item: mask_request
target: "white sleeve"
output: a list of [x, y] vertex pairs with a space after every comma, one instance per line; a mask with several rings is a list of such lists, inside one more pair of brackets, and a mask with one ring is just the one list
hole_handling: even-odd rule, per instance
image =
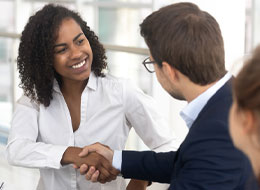
[[179, 142], [174, 134], [171, 132], [167, 123], [161, 114], [158, 113], [156, 104], [155, 100], [151, 97], [145, 94], [138, 88], [133, 85], [129, 82], [126, 82], [124, 86], [124, 94], [125, 100], [124, 98], [126, 116], [127, 120], [134, 129], [139, 136], [148, 147], [153, 150], [157, 152], [161, 152], [172, 151], [177, 150], [179, 146]]
[[58, 169], [62, 167], [60, 162], [64, 153], [68, 146], [63, 146], [41, 143], [43, 142], [37, 142], [38, 132], [38, 117], [39, 113], [35, 104], [31, 102], [27, 97], [23, 96], [17, 103], [16, 110], [13, 116], [8, 142], [6, 149], [6, 157], [9, 163], [13, 165], [34, 168], [53, 168]]

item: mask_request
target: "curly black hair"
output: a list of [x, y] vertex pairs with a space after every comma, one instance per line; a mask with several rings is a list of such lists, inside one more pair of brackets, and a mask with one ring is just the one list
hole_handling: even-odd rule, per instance
[[52, 95], [54, 78], [56, 79], [61, 86], [61, 76], [54, 70], [54, 44], [58, 36], [57, 35], [59, 27], [63, 19], [68, 18], [74, 19], [80, 26], [84, 34], [88, 40], [92, 49], [93, 55], [93, 62], [91, 68], [95, 75], [102, 77], [105, 75], [101, 72], [108, 67], [107, 66], [105, 51], [103, 45], [99, 42], [98, 38], [83, 19], [79, 15], [79, 14], [59, 5], [49, 4], [46, 5], [32, 16], [31, 16], [22, 33], [18, 54], [17, 63], [21, 81], [19, 86], [24, 90], [24, 94], [34, 101], [48, 107], [53, 97]]

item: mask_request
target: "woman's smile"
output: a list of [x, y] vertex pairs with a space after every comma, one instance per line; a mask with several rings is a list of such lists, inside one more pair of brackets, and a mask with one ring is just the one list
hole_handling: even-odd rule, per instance
[[81, 67], [85, 64], [85, 60], [83, 60], [83, 61], [79, 63], [72, 66], [73, 69], [76, 69]]
[[88, 56], [87, 58], [80, 62], [78, 62], [69, 67], [72, 69], [73, 73], [79, 73], [83, 72], [88, 69], [89, 65], [89, 61]]

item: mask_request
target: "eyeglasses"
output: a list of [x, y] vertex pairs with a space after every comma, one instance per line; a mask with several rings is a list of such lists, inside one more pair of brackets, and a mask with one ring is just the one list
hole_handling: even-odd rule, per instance
[[144, 67], [146, 68], [148, 72], [153, 73], [155, 72], [154, 65], [156, 62], [155, 61], [151, 61], [150, 58], [151, 57], [147, 57], [143, 62]]

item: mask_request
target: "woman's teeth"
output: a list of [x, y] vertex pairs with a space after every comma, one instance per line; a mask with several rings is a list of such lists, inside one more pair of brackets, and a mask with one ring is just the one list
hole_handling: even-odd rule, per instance
[[85, 64], [85, 60], [84, 60], [78, 64], [72, 66], [73, 69], [76, 69], [81, 67]]

